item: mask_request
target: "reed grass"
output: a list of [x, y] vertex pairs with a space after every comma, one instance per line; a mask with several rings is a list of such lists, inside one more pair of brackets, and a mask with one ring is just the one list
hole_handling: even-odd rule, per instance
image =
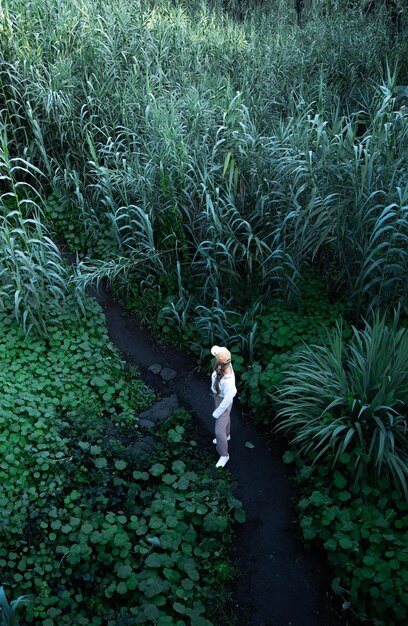
[[223, 310], [246, 310], [253, 301], [265, 302], [272, 297], [283, 298], [289, 306], [298, 306], [302, 298], [302, 280], [310, 267], [323, 276], [333, 289], [352, 296], [359, 311], [373, 303], [383, 307], [403, 301], [407, 295], [408, 244], [407, 221], [407, 70], [403, 63], [408, 42], [396, 32], [384, 6], [365, 16], [361, 4], [306, 2], [301, 27], [294, 11], [284, 2], [238, 3], [202, 2], [145, 2], [85, 0], [73, 3], [57, 0], [3, 0], [0, 21], [4, 33], [0, 45], [2, 100], [5, 114], [15, 133], [17, 150], [44, 172], [51, 187], [60, 189], [65, 210], [74, 205], [87, 239], [90, 258], [83, 263], [81, 281], [104, 275], [119, 280], [145, 281], [176, 298], [178, 267], [200, 313], [215, 305]]
[[67, 298], [76, 295], [75, 304], [84, 310], [82, 291], [74, 282], [57, 246], [48, 235], [47, 231], [42, 222], [43, 212], [41, 171], [30, 161], [17, 156], [11, 156], [18, 151], [10, 132], [10, 125], [5, 120], [2, 112], [0, 112], [0, 163], [1, 181], [0, 206], [0, 310], [12, 315], [20, 322], [27, 336], [32, 331], [38, 334], [46, 334], [48, 322], [53, 316], [56, 310], [66, 305]]

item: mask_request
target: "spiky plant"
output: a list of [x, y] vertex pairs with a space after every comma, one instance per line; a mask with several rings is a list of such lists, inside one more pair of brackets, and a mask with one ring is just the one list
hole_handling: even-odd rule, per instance
[[363, 482], [377, 482], [382, 475], [390, 476], [396, 487], [404, 492], [407, 498], [408, 461], [407, 412], [408, 394], [408, 328], [398, 328], [399, 315], [396, 311], [392, 324], [388, 324], [385, 317], [376, 312], [371, 321], [365, 321], [362, 331], [353, 327], [353, 337], [348, 341], [344, 341], [341, 324], [329, 335], [325, 345], [306, 347], [297, 353], [297, 361], [287, 373], [277, 392], [280, 407], [277, 416], [279, 423], [277, 429], [286, 433], [291, 437], [292, 442], [307, 459], [310, 454], [315, 462], [319, 459], [332, 467], [339, 463], [346, 453], [350, 453], [355, 461], [353, 469], [354, 487], [359, 488]]
[[18, 626], [17, 609], [22, 603], [29, 601], [27, 596], [21, 596], [9, 604], [3, 586], [0, 586], [0, 626]]

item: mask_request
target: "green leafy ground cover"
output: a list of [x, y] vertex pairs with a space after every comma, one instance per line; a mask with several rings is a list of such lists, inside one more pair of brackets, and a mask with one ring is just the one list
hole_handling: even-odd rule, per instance
[[136, 414], [153, 401], [154, 395], [133, 371], [124, 372], [119, 356], [109, 341], [103, 317], [97, 304], [89, 301], [86, 318], [80, 321], [74, 311], [56, 314], [49, 336], [27, 339], [11, 317], [2, 317], [0, 343], [0, 375], [3, 392], [0, 399], [0, 477], [3, 487], [0, 503], [0, 563], [3, 584], [9, 595], [32, 594], [30, 603], [21, 609], [22, 623], [49, 626], [56, 624], [87, 624], [116, 626], [137, 623], [210, 625], [211, 612], [205, 607], [213, 585], [225, 583], [230, 573], [226, 547], [231, 538], [231, 522], [244, 520], [240, 503], [231, 496], [226, 481], [207, 475], [201, 462], [188, 457], [189, 469], [178, 458], [186, 456], [184, 440], [189, 430], [189, 416], [180, 412], [174, 424], [163, 429], [157, 452], [141, 464], [132, 455], [131, 443], [138, 438]]
[[301, 307], [297, 310], [290, 310], [281, 302], [272, 303], [265, 314], [257, 318], [257, 329], [255, 334], [253, 356], [242, 368], [241, 379], [243, 383], [243, 401], [248, 405], [256, 420], [269, 424], [273, 421], [276, 409], [274, 395], [277, 390], [286, 370], [296, 363], [298, 350], [305, 345], [317, 343], [323, 340], [328, 330], [343, 319], [343, 336], [348, 337], [351, 331], [346, 316], [349, 312], [350, 304], [343, 301], [331, 301], [320, 278], [309, 276], [303, 288], [304, 296]]
[[300, 525], [305, 539], [323, 544], [335, 574], [332, 590], [344, 596], [344, 608], [350, 608], [353, 616], [362, 621], [368, 620], [378, 626], [406, 624], [408, 612], [408, 507], [408, 449], [407, 426], [408, 362], [408, 329], [399, 327], [399, 316], [397, 311], [392, 322], [377, 314], [360, 329], [352, 327], [352, 336], [345, 340], [340, 326], [330, 332], [323, 345], [304, 347], [280, 384], [277, 395], [279, 428], [291, 437], [294, 453], [287, 453], [284, 458], [288, 462], [296, 460], [296, 478], [304, 495], [299, 503]]
[[[310, 460], [306, 463], [296, 456], [296, 477], [303, 495], [298, 504], [300, 524], [305, 541], [312, 547], [318, 543], [324, 547], [335, 576], [332, 585], [333, 591], [343, 597], [343, 609], [351, 609], [351, 619], [357, 623], [368, 622], [377, 626], [406, 625], [408, 610], [408, 514], [406, 501], [387, 479], [380, 480], [376, 488], [366, 484], [357, 494], [352, 490], [350, 477], [355, 460], [352, 454], [343, 454], [341, 466], [334, 472], [329, 472], [324, 463], [311, 467]], [[289, 463], [295, 459], [294, 453], [287, 453], [284, 458]]]

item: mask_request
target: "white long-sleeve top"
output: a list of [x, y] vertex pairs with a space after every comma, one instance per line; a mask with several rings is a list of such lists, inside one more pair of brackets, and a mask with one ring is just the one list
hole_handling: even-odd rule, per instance
[[214, 371], [211, 378], [211, 391], [216, 394], [223, 398], [222, 401], [212, 414], [215, 419], [219, 418], [222, 414], [232, 403], [237, 391], [235, 383], [235, 375], [232, 366], [230, 366], [231, 372], [224, 375], [221, 379], [219, 385], [221, 390], [217, 393], [215, 386], [216, 378], [216, 372]]

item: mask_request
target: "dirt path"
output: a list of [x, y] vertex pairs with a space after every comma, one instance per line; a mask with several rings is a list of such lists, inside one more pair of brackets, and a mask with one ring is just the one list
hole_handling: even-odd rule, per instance
[[[234, 495], [242, 501], [248, 521], [239, 527], [236, 543], [236, 556], [242, 577], [234, 585], [232, 600], [238, 626], [338, 626], [346, 624], [332, 610], [329, 590], [330, 575], [322, 557], [306, 551], [296, 538], [295, 525], [296, 515], [291, 503], [293, 491], [286, 475], [288, 471], [281, 459], [284, 449], [279, 441], [269, 450], [260, 431], [243, 418], [240, 406], [236, 400], [233, 411], [230, 450], [230, 461], [227, 466], [234, 479]], [[105, 314], [110, 336], [126, 360], [139, 367], [145, 381], [163, 395], [177, 394], [181, 404], [193, 412], [204, 434], [208, 433], [208, 449], [212, 447], [214, 421], [211, 415], [213, 402], [209, 392], [209, 377], [198, 373], [194, 359], [168, 347], [162, 348], [147, 331], [140, 326], [104, 291], [97, 296]], [[175, 369], [179, 376], [167, 384], [146, 369], [154, 363]], [[214, 448], [214, 464], [218, 457]], [[247, 442], [253, 444], [253, 448], [246, 447]]]

